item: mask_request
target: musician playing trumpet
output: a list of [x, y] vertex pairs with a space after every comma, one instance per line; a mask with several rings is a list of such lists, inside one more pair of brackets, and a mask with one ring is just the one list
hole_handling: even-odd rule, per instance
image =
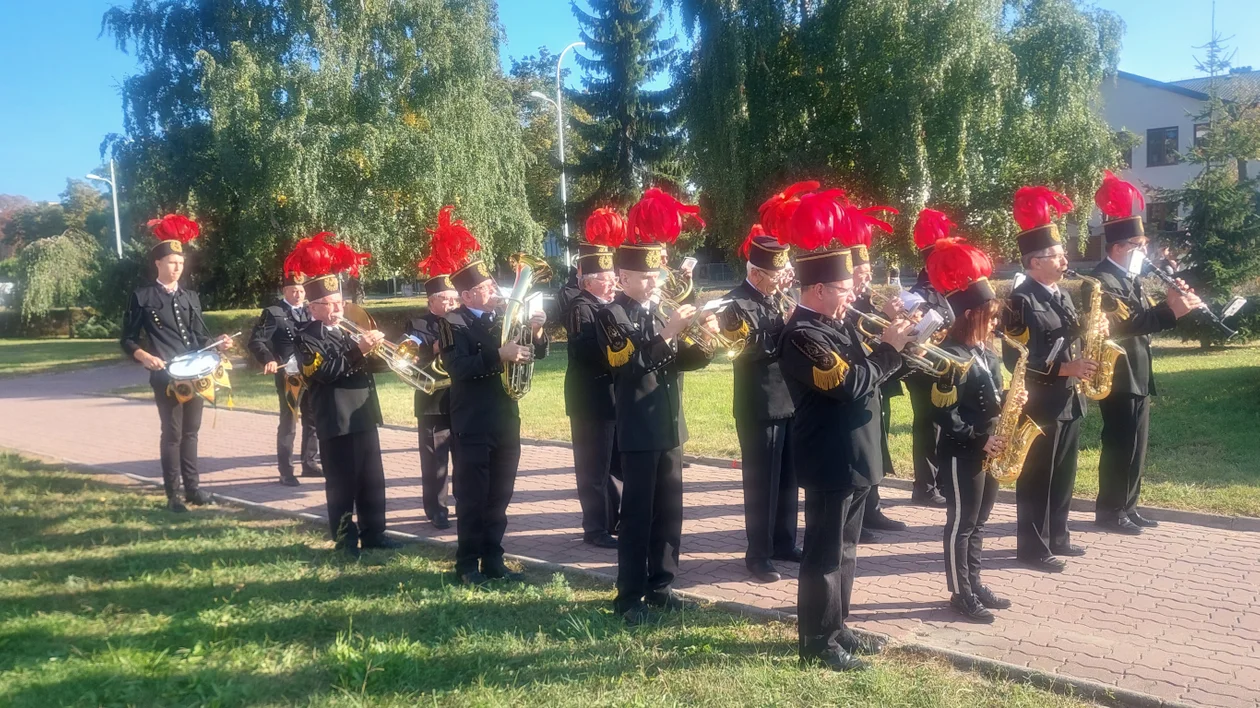
[[[931, 394], [939, 436], [937, 458], [940, 463], [941, 490], [947, 501], [944, 545], [947, 587], [951, 593], [950, 607], [969, 621], [991, 623], [995, 618], [990, 610], [1010, 608], [1010, 602], [991, 591], [980, 579], [983, 530], [996, 499], [999, 482], [984, 470], [985, 457], [1000, 453], [1009, 441], [995, 434], [1003, 400], [1001, 362], [991, 346], [992, 335], [999, 322], [1001, 307], [989, 282], [992, 265], [987, 255], [971, 244], [955, 238], [938, 239], [925, 267], [936, 291], [945, 294], [956, 317], [941, 347], [972, 364], [960, 377], [955, 370], [935, 382]], [[1027, 392], [1021, 390], [1016, 403], [1021, 406], [1026, 402]]]

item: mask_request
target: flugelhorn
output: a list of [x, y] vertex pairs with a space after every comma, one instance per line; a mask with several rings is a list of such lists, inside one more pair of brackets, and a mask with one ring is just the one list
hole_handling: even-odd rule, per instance
[[[746, 337], [734, 338], [720, 332], [715, 332], [704, 325], [702, 316], [706, 313], [698, 311], [679, 335], [679, 340], [684, 343], [699, 348], [710, 358], [720, 351], [729, 359], [734, 359], [742, 352], [746, 342]], [[680, 272], [666, 268], [665, 282], [658, 286], [653, 296], [657, 303], [662, 317], [667, 320], [672, 319], [681, 306], [680, 302], [692, 293], [692, 279], [685, 277]]]
[[[928, 374], [939, 377], [954, 374], [959, 378], [966, 373], [972, 364], [972, 359], [962, 359], [934, 344], [910, 342], [901, 352], [902, 356], [911, 367]], [[860, 312], [851, 305], [847, 305], [845, 310], [856, 317], [854, 325], [857, 330], [872, 346], [880, 343], [883, 332], [893, 324], [877, 314]]]

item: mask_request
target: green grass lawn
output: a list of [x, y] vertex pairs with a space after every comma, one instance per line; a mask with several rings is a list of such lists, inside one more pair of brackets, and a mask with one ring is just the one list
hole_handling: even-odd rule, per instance
[[318, 530], [295, 521], [272, 519], [225, 507], [176, 516], [166, 513], [156, 493], [115, 487], [63, 470], [7, 456], [0, 457], [0, 705], [14, 708], [60, 706], [364, 706], [831, 705], [933, 707], [1083, 705], [1075, 701], [1016, 683], [986, 679], [893, 651], [865, 673], [842, 675], [797, 667], [794, 628], [780, 623], [756, 624], [710, 608], [673, 614], [659, 624], [628, 630], [610, 610], [611, 588], [578, 576], [528, 572], [528, 584], [475, 591], [451, 584], [451, 558], [442, 551], [414, 544], [399, 552], [372, 552], [358, 562], [340, 561]]
[[123, 354], [116, 339], [0, 339], [0, 377], [66, 370], [123, 360]]

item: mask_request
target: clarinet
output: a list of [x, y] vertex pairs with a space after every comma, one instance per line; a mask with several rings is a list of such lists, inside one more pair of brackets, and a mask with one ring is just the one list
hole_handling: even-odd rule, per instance
[[[1143, 254], [1143, 259], [1148, 267], [1148, 272], [1154, 275], [1168, 288], [1173, 289], [1185, 295], [1190, 294], [1189, 289], [1180, 284], [1174, 276], [1170, 275], [1158, 267]], [[1197, 309], [1201, 310], [1208, 318], [1214, 324], [1226, 335], [1226, 340], [1236, 335], [1236, 331], [1227, 326], [1219, 316], [1210, 309], [1206, 302], [1201, 302]]]

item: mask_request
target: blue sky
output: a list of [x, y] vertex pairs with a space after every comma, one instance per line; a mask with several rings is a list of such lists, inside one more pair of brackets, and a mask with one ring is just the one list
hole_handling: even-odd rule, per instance
[[[4, 20], [0, 27], [0, 193], [20, 194], [39, 200], [56, 199], [69, 176], [80, 176], [99, 165], [99, 147], [105, 133], [122, 131], [120, 82], [136, 69], [134, 60], [116, 49], [108, 38], [98, 38], [101, 16], [112, 3], [107, 0], [0, 0]], [[1210, 0], [1095, 0], [1099, 7], [1118, 12], [1128, 25], [1120, 68], [1164, 81], [1195, 76], [1194, 45], [1202, 45], [1210, 35]], [[507, 35], [503, 57], [534, 54], [541, 45], [557, 51], [577, 38], [577, 25], [567, 0], [500, 0], [500, 19]], [[1234, 64], [1260, 67], [1260, 3], [1256, 0], [1217, 0], [1217, 25], [1238, 51]]]

